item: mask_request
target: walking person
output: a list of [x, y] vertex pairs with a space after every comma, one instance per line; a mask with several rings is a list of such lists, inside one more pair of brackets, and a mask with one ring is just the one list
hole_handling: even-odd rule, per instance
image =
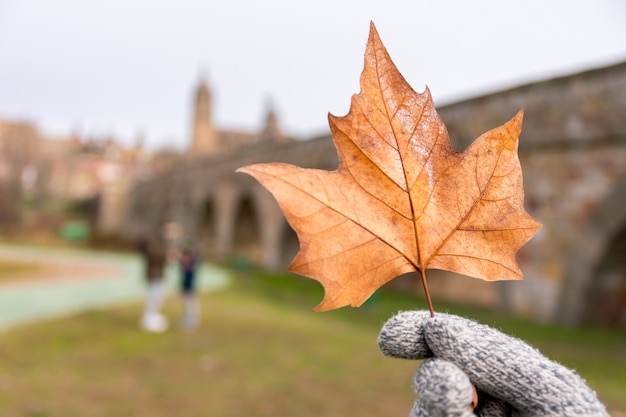
[[196, 272], [199, 261], [197, 252], [193, 249], [191, 245], [186, 245], [181, 252], [179, 260], [181, 271], [181, 289], [183, 304], [183, 316], [181, 322], [181, 326], [185, 329], [190, 330], [196, 328], [199, 323], [200, 308], [198, 299], [196, 293]]
[[164, 279], [165, 268], [167, 260], [167, 245], [161, 228], [158, 228], [140, 241], [138, 249], [142, 255], [145, 262], [145, 277], [148, 285], [146, 301], [143, 314], [140, 321], [140, 325], [145, 331], [159, 333], [167, 330], [169, 324], [167, 318], [161, 314], [161, 309], [166, 291]]

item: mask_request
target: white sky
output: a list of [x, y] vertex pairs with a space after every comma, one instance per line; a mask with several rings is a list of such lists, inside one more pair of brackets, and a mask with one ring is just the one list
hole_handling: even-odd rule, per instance
[[370, 20], [374, 21], [382, 39], [400, 71], [418, 92], [428, 85], [437, 104], [441, 104], [519, 84], [626, 60], [626, 0], [535, 0], [515, 1], [489, 0], [428, 1], [422, 0], [265, 0], [175, 0], [0, 0], [0, 119], [33, 120], [46, 135], [63, 135], [75, 130], [86, 135], [112, 135], [130, 145], [141, 133], [149, 146], [186, 146], [189, 136], [193, 90], [200, 75], [205, 73], [213, 92], [214, 120], [220, 128], [260, 129], [268, 103], [273, 103], [284, 130], [297, 136], [306, 137], [327, 131], [327, 112], [342, 116], [348, 112], [351, 94], [357, 93]]

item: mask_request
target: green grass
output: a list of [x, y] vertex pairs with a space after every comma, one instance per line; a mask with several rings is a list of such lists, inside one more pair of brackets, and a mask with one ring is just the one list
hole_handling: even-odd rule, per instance
[[[141, 305], [123, 306], [18, 328], [3, 334], [0, 346], [0, 415], [29, 417], [114, 416], [192, 417], [213, 416], [258, 417], [281, 416], [403, 416], [408, 414], [413, 398], [411, 382], [417, 363], [383, 357], [378, 351], [376, 340], [380, 325], [396, 311], [425, 307], [419, 298], [385, 291], [360, 309], [346, 308], [324, 313], [314, 313], [310, 310], [323, 298], [321, 288], [314, 280], [249, 271], [236, 277], [234, 285], [218, 293], [203, 295], [203, 327], [191, 334], [174, 328], [165, 334], [155, 335], [139, 332], [137, 325]], [[612, 410], [626, 410], [626, 377], [625, 336], [616, 331], [593, 329], [568, 329], [539, 325], [526, 320], [495, 315], [487, 311], [450, 306], [438, 306], [439, 310], [468, 316], [529, 341], [550, 357], [577, 369]], [[178, 298], [172, 297], [166, 304], [167, 315], [177, 317], [180, 308]]]

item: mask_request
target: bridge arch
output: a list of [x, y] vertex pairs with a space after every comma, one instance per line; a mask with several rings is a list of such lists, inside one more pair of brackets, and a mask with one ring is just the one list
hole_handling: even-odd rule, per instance
[[300, 244], [296, 233], [286, 221], [283, 224], [283, 228], [280, 246], [281, 250], [280, 255], [280, 266], [288, 266], [295, 257], [299, 250]]
[[623, 177], [611, 194], [599, 204], [579, 233], [575, 240], [576, 243], [566, 258], [565, 273], [557, 315], [557, 319], [563, 323], [573, 325], [585, 321], [593, 321], [626, 326], [626, 263], [622, 251], [626, 251], [626, 177]]
[[261, 260], [261, 250], [262, 246], [259, 238], [261, 227], [261, 216], [253, 198], [249, 193], [241, 193], [238, 198], [235, 205], [235, 214], [233, 218], [232, 235], [232, 250], [231, 252], [235, 259], [244, 259], [255, 264], [259, 264]]
[[285, 233], [285, 229], [289, 227], [279, 206], [274, 198], [268, 191], [258, 184], [255, 184], [251, 189], [251, 194], [255, 203], [255, 207], [258, 211], [258, 218], [262, 219], [259, 230], [259, 242], [262, 249], [258, 261], [260, 265], [269, 268], [274, 269], [284, 265], [283, 258], [284, 256], [283, 237]]
[[218, 221], [215, 198], [212, 194], [208, 194], [199, 198], [197, 206], [197, 215], [195, 227], [195, 237], [204, 255], [215, 253], [217, 246], [217, 228]]

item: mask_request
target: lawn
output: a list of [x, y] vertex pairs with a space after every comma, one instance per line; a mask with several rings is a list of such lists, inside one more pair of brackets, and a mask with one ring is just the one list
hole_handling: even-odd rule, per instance
[[[381, 323], [398, 310], [424, 307], [423, 301], [411, 296], [383, 292], [361, 309], [346, 308], [326, 313], [314, 313], [310, 310], [321, 300], [321, 289], [315, 282], [301, 278], [250, 271], [237, 275], [232, 286], [217, 293], [203, 295], [203, 321], [201, 329], [190, 333], [174, 328], [165, 334], [155, 335], [138, 331], [139, 304], [87, 312], [73, 317], [26, 326], [4, 333], [0, 347], [0, 415], [24, 417], [91, 416], [176, 417], [227, 416], [240, 417], [299, 416], [407, 416], [413, 400], [411, 381], [417, 363], [383, 357], [378, 351], [376, 339]], [[447, 306], [440, 309], [472, 317], [529, 341], [550, 357], [578, 370], [612, 410], [626, 410], [626, 352], [626, 336], [616, 331], [592, 329], [573, 330], [539, 325], [520, 319], [499, 316], [479, 310]], [[173, 318], [179, 314], [179, 300], [174, 296], [167, 301], [166, 312]]]

